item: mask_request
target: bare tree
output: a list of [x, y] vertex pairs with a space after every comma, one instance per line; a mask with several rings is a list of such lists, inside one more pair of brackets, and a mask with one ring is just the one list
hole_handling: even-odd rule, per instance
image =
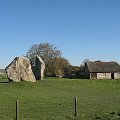
[[46, 42], [46, 43], [35, 44], [31, 46], [31, 47], [28, 51], [26, 55], [30, 60], [33, 65], [35, 60], [36, 55], [40, 56], [43, 60], [45, 63], [45, 64], [49, 63], [47, 62], [52, 59], [57, 57], [57, 58], [61, 57], [61, 50], [58, 50], [56, 46], [55, 48], [55, 46], [51, 44]]
[[[49, 43], [39, 43], [41, 44], [36, 44], [32, 45], [30, 49], [28, 51], [26, 55], [27, 58], [29, 58], [32, 65], [33, 67], [35, 64], [35, 59], [37, 55], [40, 56], [45, 63], [46, 66], [45, 71], [45, 75], [48, 76], [52, 74], [51, 72], [53, 72], [54, 75], [56, 71], [57, 70], [59, 69], [55, 69], [56, 66], [57, 68], [58, 64], [59, 63], [57, 63], [55, 58], [61, 58], [61, 50], [58, 50], [57, 47], [56, 47], [53, 45]], [[52, 63], [54, 63], [54, 65], [52, 65]], [[53, 61], [55, 62], [51, 62], [52, 61]], [[53, 67], [54, 66], [54, 69]]]

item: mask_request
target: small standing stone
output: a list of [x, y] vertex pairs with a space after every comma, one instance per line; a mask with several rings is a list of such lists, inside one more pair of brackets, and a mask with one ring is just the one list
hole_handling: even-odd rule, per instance
[[40, 58], [37, 54], [35, 62], [35, 72], [34, 72], [36, 80], [43, 80], [45, 67], [45, 63], [44, 62], [41, 58], [41, 56]]

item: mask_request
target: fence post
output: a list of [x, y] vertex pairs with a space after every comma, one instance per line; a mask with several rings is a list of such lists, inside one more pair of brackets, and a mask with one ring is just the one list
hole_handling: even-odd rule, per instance
[[75, 97], [75, 118], [77, 115], [77, 97]]
[[19, 120], [19, 101], [17, 99], [16, 104], [16, 120]]

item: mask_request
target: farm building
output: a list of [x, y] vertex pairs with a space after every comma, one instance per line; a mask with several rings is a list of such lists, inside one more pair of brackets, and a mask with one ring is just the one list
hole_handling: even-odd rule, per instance
[[102, 61], [90, 62], [91, 61], [85, 63], [84, 72], [84, 77], [88, 79], [120, 79], [120, 65], [116, 62], [100, 62]]

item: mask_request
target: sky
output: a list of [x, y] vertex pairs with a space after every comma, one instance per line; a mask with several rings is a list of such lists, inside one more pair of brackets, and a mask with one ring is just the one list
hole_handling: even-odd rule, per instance
[[85, 60], [83, 59], [88, 59], [94, 61], [94, 60], [109, 61], [116, 61], [120, 64], [120, 57], [119, 53], [120, 49], [120, 0], [0, 0], [0, 68], [5, 68], [16, 56], [20, 56], [25, 55], [32, 45], [35, 44], [43, 43], [47, 42], [52, 44], [62, 51], [62, 57], [68, 59], [71, 64], [79, 66]]

